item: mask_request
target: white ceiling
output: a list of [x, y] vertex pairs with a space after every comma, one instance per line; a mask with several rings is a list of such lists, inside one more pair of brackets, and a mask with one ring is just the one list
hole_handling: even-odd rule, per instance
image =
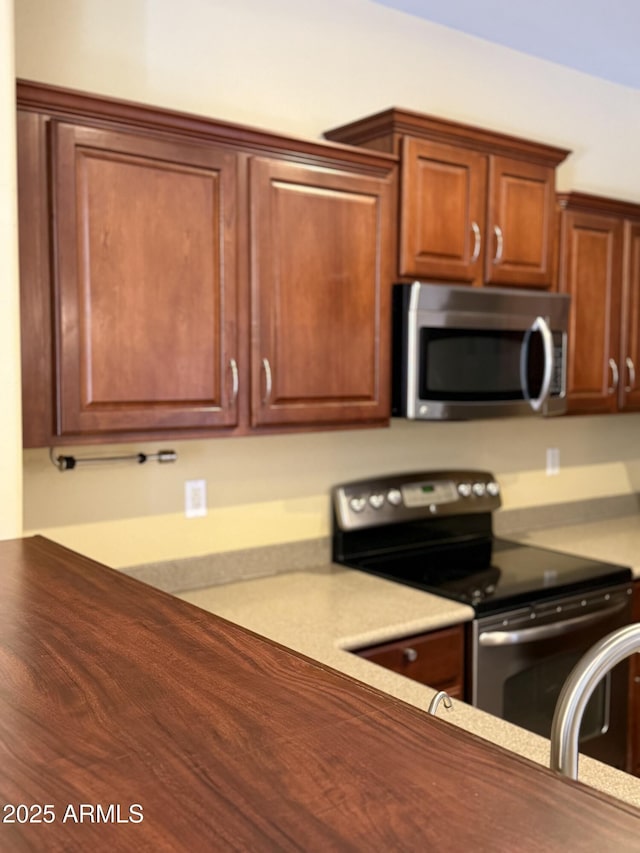
[[640, 0], [373, 0], [381, 4], [534, 56], [555, 62], [585, 73], [640, 90]]

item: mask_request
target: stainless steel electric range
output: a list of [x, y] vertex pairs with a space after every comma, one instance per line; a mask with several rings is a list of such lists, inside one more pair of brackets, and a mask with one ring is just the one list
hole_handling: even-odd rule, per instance
[[[477, 707], [548, 738], [558, 693], [575, 663], [598, 639], [631, 621], [632, 571], [628, 568], [526, 545], [493, 536], [493, 512], [501, 506], [500, 485], [489, 472], [469, 470], [450, 470], [399, 474], [343, 484], [332, 489], [333, 519], [333, 558], [335, 562], [470, 605], [476, 611], [467, 636], [466, 700]], [[599, 684], [584, 714], [580, 736], [580, 751], [623, 769], [626, 759], [628, 664], [622, 663]]]

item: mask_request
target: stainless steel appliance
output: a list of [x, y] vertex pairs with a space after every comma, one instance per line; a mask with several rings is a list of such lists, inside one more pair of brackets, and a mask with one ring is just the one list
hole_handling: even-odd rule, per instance
[[464, 419], [559, 413], [566, 411], [566, 369], [569, 296], [511, 289], [484, 288], [415, 282], [397, 285], [393, 288], [392, 415], [414, 419]]
[[[466, 603], [475, 610], [475, 618], [468, 626], [466, 699], [476, 707], [549, 738], [554, 709], [561, 687], [578, 660], [603, 636], [631, 621], [631, 569], [521, 544], [493, 536], [492, 514], [501, 504], [499, 484], [489, 472], [452, 470], [401, 474], [337, 485], [333, 490], [333, 559], [339, 563]], [[628, 667], [624, 661], [605, 677], [590, 699], [580, 729], [580, 751], [623, 769], [626, 758]]]

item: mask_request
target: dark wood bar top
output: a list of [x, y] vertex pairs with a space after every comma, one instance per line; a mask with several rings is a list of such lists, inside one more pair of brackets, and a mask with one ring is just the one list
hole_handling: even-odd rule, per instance
[[38, 537], [0, 542], [0, 851], [368, 851], [628, 851], [640, 849], [640, 811], [482, 741], [453, 726], [197, 608]]

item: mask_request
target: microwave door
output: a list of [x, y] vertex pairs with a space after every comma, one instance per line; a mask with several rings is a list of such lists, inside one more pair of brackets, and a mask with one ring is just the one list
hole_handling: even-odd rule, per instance
[[[554, 347], [552, 333], [547, 322], [542, 316], [538, 316], [524, 334], [520, 354], [520, 379], [524, 398], [534, 412], [540, 412], [549, 396], [554, 368]], [[538, 397], [532, 397], [529, 390], [530, 386], [529, 377], [531, 370], [531, 343], [534, 333], [539, 333], [542, 343], [542, 376]]]

